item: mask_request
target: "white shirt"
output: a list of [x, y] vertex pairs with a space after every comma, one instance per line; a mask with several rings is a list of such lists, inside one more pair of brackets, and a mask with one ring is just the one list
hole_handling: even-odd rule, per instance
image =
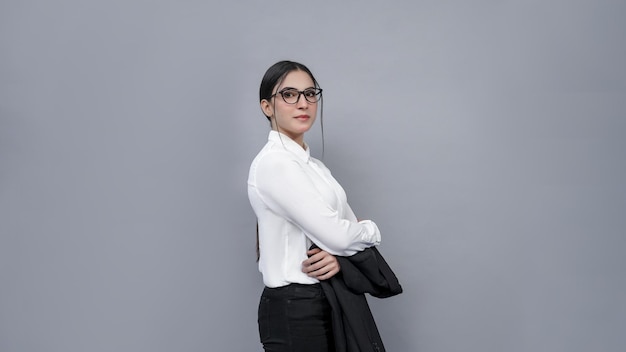
[[308, 145], [305, 150], [287, 136], [272, 130], [269, 135], [267, 143], [252, 162], [250, 169], [248, 183], [248, 194], [251, 205], [258, 219], [260, 256], [259, 269], [263, 276], [264, 284], [268, 287], [279, 287], [292, 283], [313, 284], [319, 281], [301, 272], [303, 262], [307, 257], [306, 252], [312, 243], [334, 255], [349, 256], [364, 249], [380, 243], [381, 237], [379, 230], [375, 223], [369, 220], [358, 221], [348, 203], [345, 192], [321, 161], [311, 157]]

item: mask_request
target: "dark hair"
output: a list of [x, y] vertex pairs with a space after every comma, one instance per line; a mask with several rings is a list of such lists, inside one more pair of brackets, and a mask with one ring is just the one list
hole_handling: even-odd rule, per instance
[[[312, 79], [316, 88], [319, 88], [319, 85], [312, 73], [306, 66], [300, 63], [286, 60], [275, 63], [268, 69], [262, 79], [259, 91], [259, 101], [266, 100], [270, 100], [273, 94], [273, 91], [276, 86], [281, 84], [284, 78], [291, 72], [300, 70], [306, 72]], [[270, 120], [270, 117], [266, 115], [267, 119]]]

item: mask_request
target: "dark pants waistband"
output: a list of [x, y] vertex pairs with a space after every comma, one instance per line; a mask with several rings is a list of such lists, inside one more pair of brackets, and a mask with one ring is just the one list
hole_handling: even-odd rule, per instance
[[270, 298], [304, 298], [325, 297], [323, 289], [319, 283], [313, 284], [305, 284], [293, 283], [288, 285], [274, 288], [265, 287], [263, 291], [263, 296]]

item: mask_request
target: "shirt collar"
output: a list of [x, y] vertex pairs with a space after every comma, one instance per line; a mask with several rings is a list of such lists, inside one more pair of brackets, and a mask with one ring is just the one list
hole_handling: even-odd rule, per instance
[[305, 147], [304, 149], [298, 144], [286, 135], [275, 130], [271, 130], [268, 137], [268, 140], [282, 145], [288, 150], [304, 161], [308, 163], [310, 159], [310, 149], [308, 145], [304, 143]]

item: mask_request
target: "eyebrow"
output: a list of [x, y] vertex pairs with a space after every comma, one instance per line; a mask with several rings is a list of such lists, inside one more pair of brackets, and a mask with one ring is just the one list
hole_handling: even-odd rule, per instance
[[[285, 87], [279, 90], [281, 91], [288, 90], [292, 89], [297, 90], [297, 88], [293, 87]], [[314, 85], [309, 87], [302, 89], [304, 90], [311, 89], [315, 89]]]

